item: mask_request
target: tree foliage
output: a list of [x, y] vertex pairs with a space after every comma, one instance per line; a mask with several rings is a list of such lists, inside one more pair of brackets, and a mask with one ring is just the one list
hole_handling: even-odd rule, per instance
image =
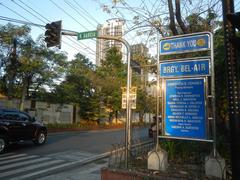
[[126, 65], [123, 64], [122, 59], [122, 55], [118, 48], [117, 47], [113, 47], [108, 50], [106, 54], [106, 58], [102, 61], [102, 65], [98, 68], [96, 72], [98, 76], [101, 80], [99, 84], [96, 85], [100, 88], [98, 88], [99, 94], [102, 98], [100, 99], [102, 104], [102, 108], [106, 110], [108, 114], [109, 122], [113, 117], [114, 114], [116, 119], [118, 114], [121, 109], [121, 87], [126, 87], [126, 80], [127, 74], [126, 69], [127, 71]]
[[[0, 26], [0, 38], [1, 36], [0, 46], [1, 68], [0, 91], [7, 95], [24, 100], [25, 97], [30, 95], [30, 90], [36, 92], [42, 89], [42, 87], [47, 86], [50, 88], [56, 83], [55, 81], [62, 77], [64, 71], [64, 67], [66, 63], [66, 56], [64, 53], [53, 50], [47, 49], [41, 42], [41, 37], [35, 42], [30, 35], [30, 28], [27, 26], [17, 26], [10, 24], [6, 24], [8, 25]], [[10, 87], [13, 88], [12, 94], [9, 94]], [[16, 43], [14, 48], [13, 42], [17, 42]]]

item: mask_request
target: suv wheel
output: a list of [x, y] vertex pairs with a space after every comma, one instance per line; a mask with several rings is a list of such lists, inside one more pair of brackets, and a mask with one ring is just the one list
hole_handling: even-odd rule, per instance
[[45, 143], [46, 141], [46, 133], [45, 133], [42, 131], [40, 131], [37, 136], [35, 140], [33, 142], [37, 145], [41, 145]]
[[7, 141], [5, 136], [0, 136], [0, 154], [6, 149], [7, 145]]

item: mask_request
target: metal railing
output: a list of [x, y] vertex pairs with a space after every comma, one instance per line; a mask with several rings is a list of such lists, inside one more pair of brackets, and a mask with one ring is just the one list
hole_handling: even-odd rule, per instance
[[[131, 168], [142, 166], [140, 162], [146, 162], [147, 160], [148, 152], [152, 150], [154, 146], [154, 144], [152, 140], [143, 139], [140, 139], [132, 141], [132, 146], [128, 160], [128, 167]], [[119, 143], [117, 144], [113, 144], [110, 153], [108, 166], [112, 168], [125, 168], [126, 159], [125, 152], [125, 144], [123, 143]]]

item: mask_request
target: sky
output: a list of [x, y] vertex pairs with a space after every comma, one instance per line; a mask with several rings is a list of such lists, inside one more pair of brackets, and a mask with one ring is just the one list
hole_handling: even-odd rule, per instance
[[[167, 13], [166, 0], [91, 0], [0, 0], [0, 16], [7, 17], [43, 25], [45, 25], [50, 22], [62, 20], [62, 28], [68, 30], [79, 32], [92, 31], [97, 29], [97, 25], [105, 23], [109, 19], [122, 17], [126, 20], [125, 33], [131, 29], [135, 29], [127, 33], [124, 37], [129, 43], [131, 45], [139, 43], [144, 43], [150, 50], [151, 55], [157, 55], [157, 43], [156, 39], [157, 35], [156, 31], [151, 31], [152, 35], [144, 34], [145, 30], [149, 30], [149, 27], [137, 29], [132, 28], [134, 27], [133, 21], [139, 21], [136, 16], [140, 14], [143, 16], [150, 16], [146, 13], [151, 11], [151, 15], [162, 14], [163, 16], [163, 22]], [[62, 43], [61, 50], [67, 52], [69, 60], [73, 58], [75, 53], [80, 53], [84, 55], [94, 63], [95, 63], [96, 44], [96, 39], [91, 39], [78, 41], [76, 37], [62, 36]], [[193, 7], [198, 5], [202, 7], [201, 11], [209, 7], [206, 5], [213, 4], [219, 0], [191, 0], [193, 1], [185, 0], [181, 0], [182, 8], [189, 7]], [[44, 27], [39, 27], [31, 26], [31, 35], [35, 40], [40, 34], [44, 34], [45, 30]], [[190, 9], [186, 8], [186, 10], [182, 11], [183, 16], [201, 10], [199, 9]], [[240, 0], [235, 0], [235, 11], [240, 11]], [[9, 22], [0, 20], [1, 26]], [[219, 8], [219, 13], [222, 11]]]
[[[34, 23], [44, 25], [50, 22], [61, 20], [63, 29], [78, 32], [92, 31], [97, 29], [97, 25], [105, 23], [109, 19], [120, 17], [116, 12], [117, 10], [112, 11], [114, 5], [116, 8], [118, 4], [114, 4], [111, 0], [0, 0], [0, 16], [2, 16], [16, 19]], [[72, 37], [63, 35], [62, 38], [62, 43], [61, 50], [67, 52], [69, 59], [72, 59], [76, 53], [80, 52], [88, 58], [95, 64], [96, 39], [91, 39], [78, 41], [76, 37]], [[31, 36], [35, 39], [41, 34], [45, 33], [44, 27], [39, 27], [31, 26]], [[128, 33], [126, 37], [130, 44], [135, 44], [139, 42], [134, 38], [134, 34]], [[123, 15], [127, 22], [133, 15], [131, 13]], [[131, 0], [129, 3], [130, 6], [137, 6], [136, 1]], [[0, 24], [4, 25], [9, 22], [0, 20]]]
[[[103, 13], [98, 3], [91, 0], [80, 1], [78, 0], [74, 1], [68, 0], [1, 0], [0, 3], [0, 15], [3, 16], [26, 21], [44, 25], [50, 22], [62, 20], [62, 28], [65, 29], [78, 32], [90, 31], [91, 30], [96, 30], [97, 22], [102, 23], [106, 21], [108, 15]], [[77, 37], [62, 36], [62, 45], [61, 50], [67, 52], [70, 59], [73, 58], [73, 55], [79, 52], [85, 54], [90, 60], [95, 61], [95, 49], [96, 39], [77, 41]], [[44, 34], [45, 30], [43, 27], [39, 28], [40, 27], [31, 26], [31, 33], [33, 38], [36, 39], [40, 34]], [[93, 16], [96, 22], [86, 13], [80, 8], [83, 8]], [[7, 22], [0, 21], [1, 24], [5, 24]], [[88, 15], [88, 17], [85, 16]]]

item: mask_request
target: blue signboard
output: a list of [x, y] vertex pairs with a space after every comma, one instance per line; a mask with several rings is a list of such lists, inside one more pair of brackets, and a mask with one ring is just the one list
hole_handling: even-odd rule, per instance
[[165, 135], [169, 136], [187, 138], [202, 139], [206, 139], [206, 126], [205, 109], [204, 86], [204, 78], [193, 79], [189, 79], [185, 78], [186, 79], [172, 79], [166, 80], [165, 114], [165, 128], [164, 126]]
[[207, 34], [190, 35], [177, 37], [173, 37], [165, 39], [160, 40], [160, 55], [173, 54], [183, 53], [188, 52], [198, 51], [209, 50], [210, 48], [210, 38], [209, 34], [205, 33]]
[[210, 71], [209, 64], [209, 59], [203, 59], [201, 60], [182, 61], [169, 62], [163, 63], [160, 64], [160, 77], [175, 77], [192, 76], [202, 76], [209, 75]]

